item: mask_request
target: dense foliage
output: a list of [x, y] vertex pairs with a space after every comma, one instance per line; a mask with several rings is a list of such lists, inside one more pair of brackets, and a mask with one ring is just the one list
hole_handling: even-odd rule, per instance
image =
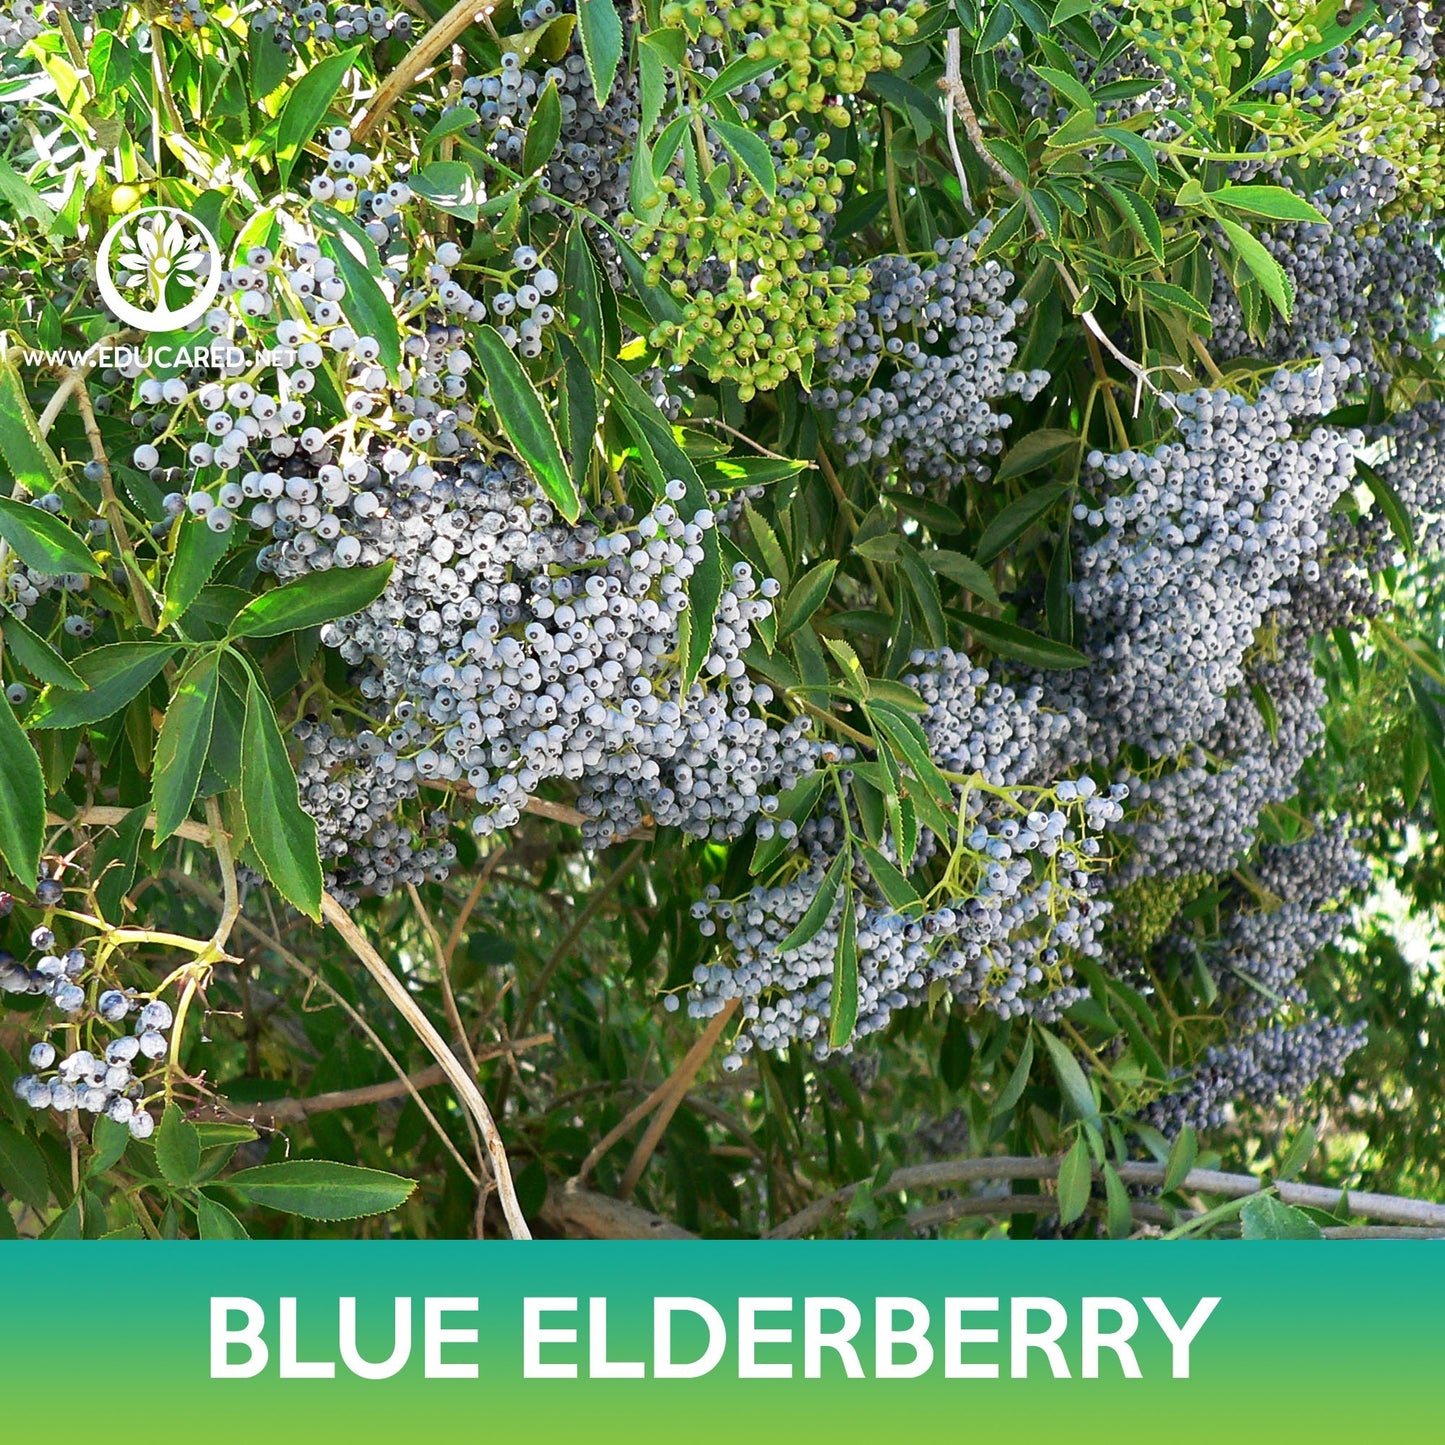
[[[1445, 1092], [1436, 953], [1445, 889], [1434, 830], [1445, 804], [1445, 642], [1438, 555], [1445, 538], [1445, 362], [1439, 342], [1444, 20], [1425, 4], [1197, 4], [512, 0], [493, 6], [16, 2], [0, 18], [0, 620], [0, 991], [0, 1231], [70, 1237], [343, 1231], [556, 1233], [1233, 1230], [1241, 1201], [1197, 1218], [1196, 1162], [1295, 1176], [1416, 1195], [1438, 1192]], [[1342, 1221], [1264, 1201], [1243, 1207], [1244, 1233], [1317, 1233]], [[996, 1166], [914, 1167], [995, 1154]]]

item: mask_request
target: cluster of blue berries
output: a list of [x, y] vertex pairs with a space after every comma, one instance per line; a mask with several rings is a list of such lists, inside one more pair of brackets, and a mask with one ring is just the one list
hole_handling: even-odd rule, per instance
[[1019, 346], [1013, 335], [1027, 304], [1008, 295], [1014, 276], [995, 259], [978, 260], [977, 253], [992, 226], [985, 220], [966, 236], [936, 242], [934, 263], [926, 267], [906, 256], [885, 256], [870, 262], [868, 299], [839, 330], [836, 341], [819, 349], [821, 385], [813, 395], [814, 404], [832, 414], [828, 430], [849, 465], [895, 466], [920, 490], [929, 482], [952, 483], [989, 474], [988, 459], [998, 454], [1011, 417], [993, 406], [1010, 395], [1029, 402], [1044, 388], [1048, 373], [1013, 369]]
[[[150, 1080], [161, 1071], [170, 1046], [167, 1034], [173, 1023], [172, 1009], [162, 1000], [141, 996], [134, 990], [108, 986], [84, 948], [60, 944], [49, 921], [37, 925], [29, 935], [30, 960], [0, 950], [0, 995], [23, 995], [46, 998], [57, 1018], [44, 1024], [47, 1036], [36, 1041], [28, 1051], [29, 1071], [14, 1080], [14, 1095], [33, 1109], [102, 1114], [127, 1127], [135, 1138], [145, 1139], [155, 1130], [155, 1116], [144, 1106], [152, 1090]], [[37, 883], [36, 900], [48, 917], [65, 895], [57, 870]], [[9, 914], [15, 905], [11, 894], [0, 894], [0, 918]], [[74, 1048], [62, 1055], [51, 1035], [66, 1034]]]

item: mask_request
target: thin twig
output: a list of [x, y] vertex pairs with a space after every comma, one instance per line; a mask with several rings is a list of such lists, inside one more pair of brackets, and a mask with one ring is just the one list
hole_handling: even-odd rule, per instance
[[488, 857], [482, 868], [473, 881], [473, 885], [454, 920], [444, 947], [443, 954], [446, 966], [449, 969], [475, 909], [487, 884], [507, 850], [504, 845], [495, 849]]
[[[628, 1112], [593, 1147], [571, 1181], [579, 1186], [584, 1186], [598, 1163], [635, 1125], [654, 1111], [673, 1091], [677, 1076], [688, 1069], [687, 1086], [696, 1074], [696, 1067], [689, 1068], [692, 1059], [706, 1038], [705, 1034], [692, 1047], [681, 1063], [677, 1072], [669, 1076]], [[711, 1049], [713, 1040], [707, 1040], [702, 1057]]]
[[757, 453], [767, 458], [796, 465], [800, 469], [813, 469], [815, 464], [797, 459], [769, 449], [744, 433], [717, 418], [689, 418], [689, 424], [717, 429], [740, 441]]
[[[308, 1096], [293, 1096], [239, 1108], [219, 1100], [214, 1107], [218, 1113], [253, 1123], [261, 1122], [273, 1126], [303, 1121], [319, 1114], [384, 1103], [447, 1083], [446, 1073], [438, 1064], [413, 1073], [373, 1084]], [[555, 1041], [554, 1033], [542, 1032], [519, 1040], [481, 1045], [475, 1053], [479, 1061], [484, 1062], [507, 1054], [544, 1046]]]
[[[438, 930], [415, 885], [408, 884], [409, 894], [437, 960], [445, 1013], [454, 1036], [464, 1053], [473, 1079], [480, 1083], [478, 1061], [459, 1011], [451, 982], [447, 951]], [[478, 1161], [478, 1170], [484, 1181], [476, 1206], [476, 1235], [483, 1238], [486, 1200], [491, 1191], [486, 1151], [470, 1113], [463, 1113]]]
[[[1024, 206], [1038, 234], [1048, 236], [1048, 228], [1030, 191], [989, 149], [976, 113], [963, 80], [957, 28], [949, 32], [946, 46], [945, 73], [937, 84], [944, 93], [950, 143], [959, 177], [967, 195], [967, 184], [953, 129], [953, 118], [955, 110], [975, 152], [985, 165]], [[1151, 379], [1147, 370], [1122, 351], [1105, 332], [1091, 308], [1075, 311], [1084, 326], [1136, 381], [1136, 395], [1146, 389], [1168, 405], [1167, 396]], [[1084, 293], [1063, 261], [1055, 258], [1054, 266], [1075, 308]], [[1184, 375], [1189, 376], [1181, 367], [1164, 367]]]
[[[1284, 1203], [1332, 1210], [1341, 1205], [1346, 1211], [1392, 1223], [1445, 1229], [1445, 1204], [1282, 1181], [1271, 1187]], [[888, 1178], [888, 1191], [941, 1187], [973, 1182], [1026, 1179], [1054, 1179], [1062, 1162], [1058, 1158], [1000, 1157], [944, 1161], [898, 1169]], [[848, 1203], [863, 1183], [858, 1183], [840, 1188], [773, 1227], [764, 1237], [778, 1239], [799, 1238], [827, 1221], [834, 1210]], [[1196, 1168], [1178, 1186], [1178, 1191], [1241, 1198], [1267, 1187], [1253, 1176]], [[1144, 1162], [1117, 1164], [1117, 1174], [1124, 1183], [1158, 1187], [1164, 1182], [1165, 1166]]]
[[852, 514], [853, 508], [842, 486], [837, 473], [821, 442], [817, 452], [817, 463], [823, 474], [829, 488], [839, 505], [839, 510], [851, 533], [857, 534], [858, 524]]
[[685, 1097], [694, 1079], [724, 1031], [740, 1001], [735, 997], [713, 1018], [668, 1081], [655, 1113], [637, 1146], [623, 1174], [618, 1191], [620, 1198], [629, 1199], [662, 1138], [677, 1109]]
[[[482, 1183], [418, 1091], [426, 1085], [414, 1081], [361, 1013], [323, 977], [316, 973], [272, 934], [244, 916], [238, 918], [239, 926], [315, 987], [320, 989], [348, 1015], [397, 1076], [396, 1097], [403, 1093], [409, 1095], [418, 1107], [426, 1121], [472, 1183], [478, 1187]], [[217, 899], [214, 891], [195, 879], [180, 874], [177, 881], [198, 897], [213, 902]], [[228, 1105], [216, 1105], [250, 1122], [257, 1122], [257, 1108], [247, 1112], [235, 1110]]]
[[150, 630], [155, 630], [156, 616], [142, 579], [125, 523], [123, 511], [115, 490], [109, 461], [100, 432], [86, 382], [82, 377], [73, 392], [93, 458], [100, 470], [100, 486], [102, 498], [102, 510], [109, 525], [114, 543], [125, 570], [132, 597], [140, 620]]
[[629, 1203], [581, 1188], [573, 1182], [551, 1195], [543, 1211], [543, 1219], [560, 1233], [597, 1239], [622, 1240], [657, 1239], [695, 1239], [694, 1235], [673, 1222]]
[[506, 1150], [490, 1110], [482, 1094], [433, 1024], [347, 913], [331, 894], [322, 892], [322, 915], [336, 930], [445, 1071], [450, 1082], [479, 1125], [491, 1159], [501, 1205], [513, 1239], [531, 1239], [531, 1234], [516, 1194]]
[[364, 114], [352, 129], [354, 142], [360, 144], [371, 134], [401, 98], [408, 93], [417, 77], [474, 23], [491, 14], [496, 6], [476, 0], [462, 0], [432, 26], [402, 59], [378, 88]]
[[408, 892], [437, 960], [446, 1015], [457, 1041], [461, 1046], [474, 1075], [477, 1073], [477, 1058], [473, 1050], [468, 1032], [461, 1018], [450, 979], [447, 951], [436, 925], [414, 884], [408, 884]]
[[222, 875], [223, 889], [223, 910], [212, 936], [211, 943], [218, 956], [222, 955], [240, 913], [239, 893], [236, 870], [229, 836], [225, 830], [218, 802], [213, 796], [205, 799], [205, 810], [210, 843]]
[[[956, 94], [951, 83], [943, 85], [946, 129], [950, 152], [961, 189], [963, 206], [967, 211], [973, 209], [969, 182], [957, 139], [955, 120], [957, 105]], [[946, 37], [946, 81], [955, 82], [962, 90], [961, 53], [961, 41], [959, 28], [955, 26], [948, 31]]]
[[[335, 898], [323, 891], [322, 915], [336, 930], [436, 1060], [480, 1128], [495, 1175], [503, 1211], [513, 1238], [530, 1239], [531, 1235], [518, 1201], [504, 1146], [492, 1114], [478, 1088], [440, 1034]], [[128, 815], [126, 809], [98, 807], [83, 810], [74, 823], [117, 824]], [[212, 841], [210, 828], [188, 821], [176, 830], [179, 835], [204, 844]], [[144, 821], [147, 828], [155, 827], [154, 814]], [[73, 820], [53, 819], [58, 823], [70, 825]]]

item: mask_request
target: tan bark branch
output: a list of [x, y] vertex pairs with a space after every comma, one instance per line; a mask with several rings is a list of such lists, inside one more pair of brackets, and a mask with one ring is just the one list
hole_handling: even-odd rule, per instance
[[[302, 1122], [318, 1114], [389, 1102], [446, 1083], [448, 1078], [440, 1065], [433, 1065], [397, 1079], [309, 1096], [286, 1097], [241, 1107], [218, 1101], [217, 1112], [268, 1128]], [[543, 1046], [554, 1041], [554, 1034], [547, 1032], [508, 1042], [483, 1045], [475, 1051], [478, 1062], [484, 1062], [504, 1054]]]
[[572, 1181], [551, 1195], [542, 1212], [542, 1219], [561, 1234], [598, 1239], [633, 1240], [650, 1239], [686, 1240], [697, 1237], [673, 1222], [629, 1203], [584, 1189]]
[[[396, 1089], [398, 1094], [409, 1094], [428, 1124], [471, 1182], [479, 1188], [482, 1182], [421, 1095], [419, 1086], [410, 1077], [363, 1015], [323, 977], [310, 968], [276, 938], [242, 914], [237, 921], [239, 926], [315, 987], [322, 991], [344, 1011], [397, 1077]], [[257, 1109], [243, 1111], [217, 1100], [213, 1107], [245, 1122], [265, 1126]], [[216, 900], [215, 892], [196, 880], [181, 876], [176, 880], [197, 896], [213, 904]]]
[[498, 1193], [508, 1228], [514, 1240], [532, 1238], [518, 1200], [505, 1147], [491, 1112], [478, 1087], [419, 1005], [334, 897], [322, 893], [322, 916], [334, 927], [445, 1072], [449, 1081], [479, 1126], [494, 1171]]
[[619, 1194], [622, 1199], [629, 1199], [676, 1111], [736, 1010], [740, 1001], [734, 998], [714, 1017], [661, 1090], [655, 1113], [634, 1152], [620, 1181]]
[[354, 143], [361, 144], [372, 133], [423, 72], [456, 40], [473, 24], [492, 13], [494, 5], [473, 0], [462, 0], [434, 24], [407, 53], [379, 87], [362, 117], [352, 129]]
[[[1333, 1210], [1342, 1204], [1348, 1212], [1395, 1224], [1445, 1229], [1445, 1204], [1287, 1181], [1272, 1186], [1282, 1203]], [[1061, 1160], [1054, 1158], [998, 1157], [939, 1162], [896, 1169], [888, 1180], [888, 1191], [944, 1187], [983, 1181], [1056, 1178]], [[835, 1209], [849, 1202], [863, 1184], [855, 1183], [837, 1190], [779, 1223], [764, 1236], [775, 1239], [799, 1238], [826, 1222]], [[1255, 1176], [1198, 1169], [1189, 1172], [1179, 1190], [1239, 1199], [1266, 1187]], [[1165, 1166], [1137, 1161], [1116, 1166], [1120, 1179], [1127, 1184], [1161, 1186], [1164, 1180]]]

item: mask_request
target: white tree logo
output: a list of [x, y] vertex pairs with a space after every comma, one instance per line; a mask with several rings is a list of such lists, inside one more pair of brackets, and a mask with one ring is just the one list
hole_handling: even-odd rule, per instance
[[182, 330], [195, 324], [208, 311], [220, 288], [222, 276], [221, 255], [213, 236], [193, 217], [172, 207], [141, 207], [117, 219], [102, 239], [96, 262], [96, 283], [106, 305], [120, 322], [150, 333]]

